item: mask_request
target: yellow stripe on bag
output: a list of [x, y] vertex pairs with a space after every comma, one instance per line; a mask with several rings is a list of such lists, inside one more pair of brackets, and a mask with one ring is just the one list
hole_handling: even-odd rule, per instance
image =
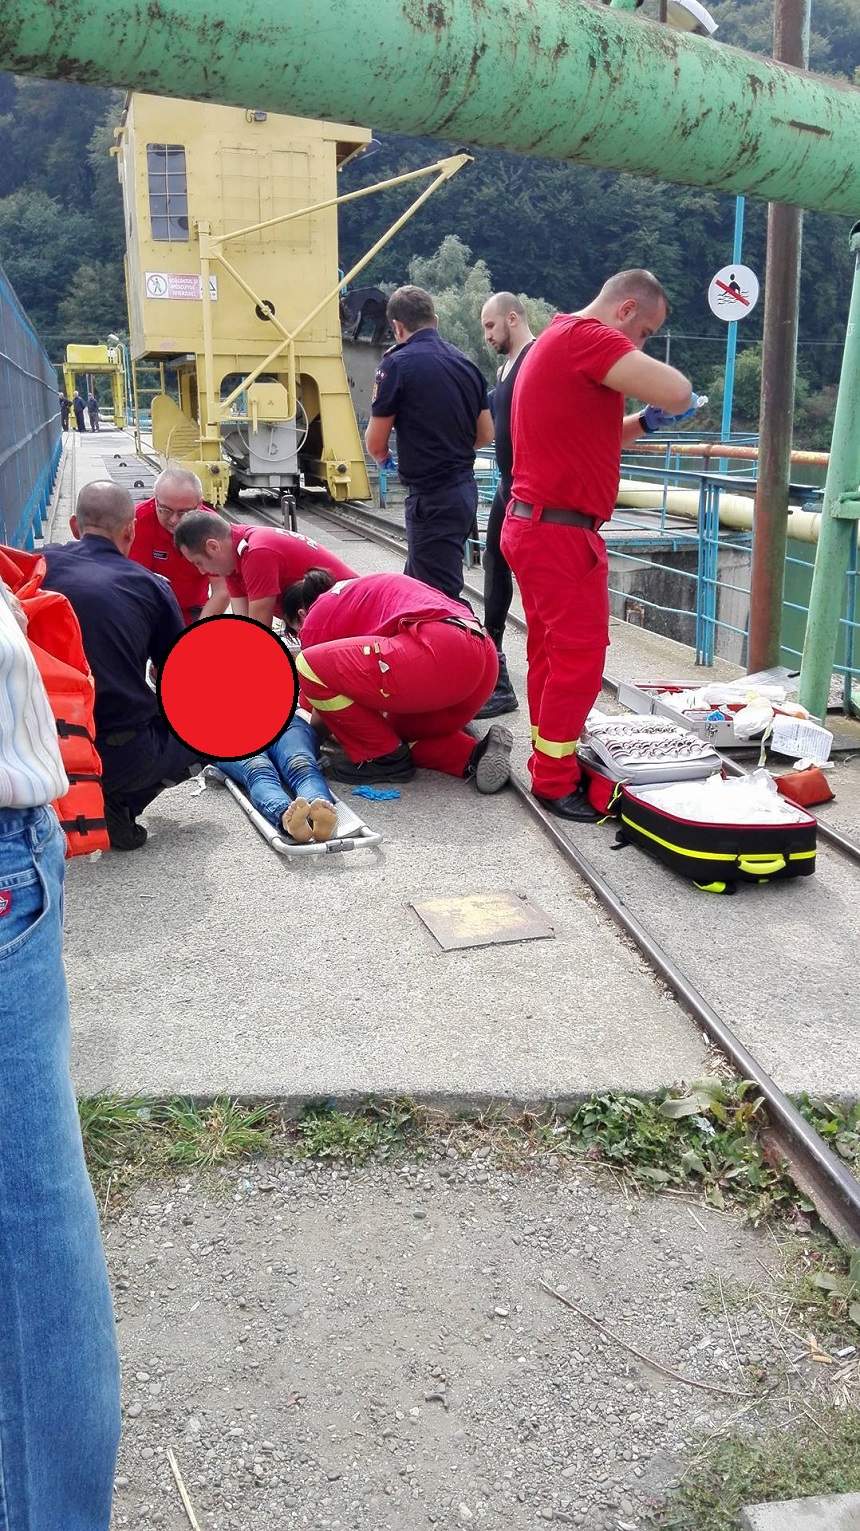
[[554, 759], [562, 759], [573, 755], [578, 749], [578, 740], [559, 742], [544, 739], [536, 730], [532, 740], [534, 749]]
[[[758, 853], [751, 855], [737, 855], [730, 853], [721, 853], [713, 851], [699, 851], [682, 847], [659, 836], [648, 830], [626, 815], [621, 813], [621, 821], [636, 831], [676, 854], [696, 859], [734, 863], [741, 861], [752, 863], [758, 860], [766, 864], [773, 860], [772, 853]], [[814, 858], [817, 852], [813, 850], [789, 853], [787, 859], [791, 861]]]

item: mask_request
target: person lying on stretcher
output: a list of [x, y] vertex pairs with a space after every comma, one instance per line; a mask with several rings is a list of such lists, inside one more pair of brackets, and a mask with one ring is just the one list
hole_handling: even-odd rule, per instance
[[336, 809], [332, 795], [319, 766], [320, 739], [305, 715], [296, 713], [289, 725], [265, 753], [239, 760], [217, 762], [218, 769], [239, 785], [257, 809], [273, 826], [284, 831], [295, 843], [325, 842], [332, 838], [336, 825]]

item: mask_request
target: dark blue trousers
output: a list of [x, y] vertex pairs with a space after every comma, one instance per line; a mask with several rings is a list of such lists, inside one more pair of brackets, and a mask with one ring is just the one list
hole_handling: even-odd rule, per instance
[[459, 598], [463, 583], [464, 548], [477, 510], [478, 492], [474, 477], [464, 482], [432, 490], [409, 490], [405, 500], [407, 548], [407, 560], [403, 572], [455, 599]]

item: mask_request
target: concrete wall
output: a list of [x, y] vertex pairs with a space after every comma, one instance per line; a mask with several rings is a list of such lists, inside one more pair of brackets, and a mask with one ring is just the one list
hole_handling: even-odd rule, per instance
[[[691, 646], [695, 644], [696, 629], [695, 624], [697, 553], [695, 548], [664, 552], [643, 546], [641, 556], [650, 560], [648, 564], [639, 564], [614, 555], [609, 543], [609, 559], [612, 615], [642, 626], [648, 630]], [[742, 630], [734, 633], [729, 627], [718, 626], [716, 632], [716, 655], [735, 663], [745, 663], [745, 632], [748, 619], [748, 597], [751, 557], [748, 547], [719, 549], [719, 582], [717, 596], [718, 621]]]

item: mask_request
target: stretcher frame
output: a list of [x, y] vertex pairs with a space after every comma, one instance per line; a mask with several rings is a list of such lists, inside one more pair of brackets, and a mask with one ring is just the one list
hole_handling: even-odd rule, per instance
[[261, 814], [237, 783], [216, 767], [206, 766], [203, 773], [207, 787], [214, 782], [224, 786], [272, 849], [279, 854], [290, 858], [342, 853], [349, 851], [374, 847], [382, 842], [383, 836], [369, 828], [351, 806], [335, 796], [338, 826], [335, 834], [328, 842], [300, 844], [287, 838]]

